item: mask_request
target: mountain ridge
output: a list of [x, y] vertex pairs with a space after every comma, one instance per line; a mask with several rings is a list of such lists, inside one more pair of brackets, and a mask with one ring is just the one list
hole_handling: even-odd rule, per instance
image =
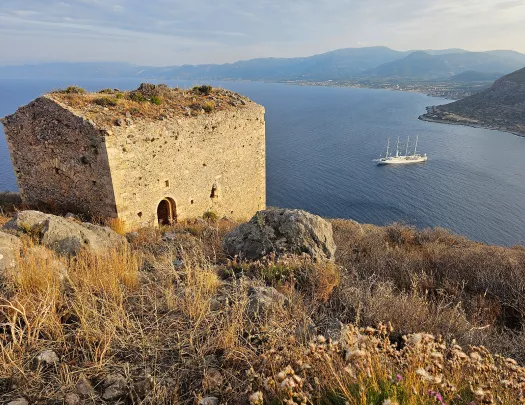
[[310, 56], [287, 58], [260, 58], [245, 60], [224, 64], [179, 65], [158, 67], [137, 65], [121, 62], [60, 62], [14, 66], [0, 66], [0, 77], [7, 78], [24, 77], [22, 78], [61, 77], [91, 78], [132, 77], [147, 79], [225, 80], [282, 81], [315, 81], [346, 80], [367, 77], [425, 79], [446, 79], [467, 70], [472, 70], [484, 73], [510, 73], [525, 65], [525, 54], [513, 51], [500, 50], [480, 52], [474, 52], [458, 49], [415, 51], [398, 51], [386, 47], [372, 47], [339, 49]]

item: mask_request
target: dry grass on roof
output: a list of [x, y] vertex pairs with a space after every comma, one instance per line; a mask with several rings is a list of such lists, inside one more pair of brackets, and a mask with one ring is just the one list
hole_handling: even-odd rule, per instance
[[252, 103], [248, 98], [228, 90], [205, 85], [187, 89], [171, 88], [166, 85], [141, 84], [138, 89], [130, 91], [121, 91], [117, 89], [105, 89], [94, 93], [90, 93], [79, 87], [71, 86], [64, 90], [59, 90], [49, 94], [51, 98], [65, 105], [100, 125], [119, 125], [119, 120], [134, 119], [163, 119], [177, 117], [188, 117], [244, 107]]

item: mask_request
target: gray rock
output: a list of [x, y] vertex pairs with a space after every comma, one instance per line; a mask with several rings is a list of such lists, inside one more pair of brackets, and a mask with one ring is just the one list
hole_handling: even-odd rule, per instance
[[64, 399], [64, 403], [67, 405], [79, 405], [81, 401], [79, 395], [78, 395], [75, 393], [69, 393], [65, 395]]
[[124, 238], [109, 228], [87, 223], [79, 224], [61, 217], [43, 213], [38, 211], [20, 211], [12, 220], [5, 224], [3, 228], [7, 230], [13, 230], [23, 233], [29, 233], [39, 239], [40, 243], [60, 254], [69, 255], [77, 255], [82, 248], [86, 248], [96, 252], [100, 252], [105, 250], [110, 247], [126, 242]]
[[138, 232], [129, 232], [131, 233], [127, 233], [126, 236], [127, 241], [131, 243], [137, 240], [138, 240], [139, 236]]
[[17, 256], [20, 252], [21, 244], [20, 240], [16, 237], [0, 231], [0, 273], [8, 269], [16, 267], [16, 260]]
[[224, 237], [223, 246], [227, 253], [232, 256], [238, 256], [243, 259], [256, 260], [272, 253], [279, 255], [285, 253], [300, 254], [305, 253], [315, 260], [333, 260], [336, 248], [333, 238], [332, 227], [330, 223], [320, 217], [301, 210], [281, 209], [271, 209], [258, 212], [249, 222], [240, 225]]
[[75, 386], [76, 393], [80, 395], [82, 397], [91, 397], [95, 395], [95, 391], [90, 381], [83, 375], [81, 375]]
[[247, 315], [252, 319], [263, 318], [283, 308], [288, 299], [285, 296], [272, 287], [266, 287], [258, 286], [256, 287], [251, 287], [248, 291], [248, 301], [246, 309]]
[[60, 360], [58, 356], [54, 351], [50, 350], [43, 350], [36, 358], [39, 363], [40, 363], [48, 365], [54, 365], [59, 364]]
[[344, 325], [339, 319], [335, 318], [332, 318], [328, 319], [324, 326], [324, 331], [325, 329], [324, 335], [325, 337], [330, 339], [333, 341], [339, 341], [341, 338]]
[[25, 398], [21, 397], [7, 403], [7, 405], [29, 405], [29, 403]]
[[128, 394], [128, 386], [125, 377], [119, 374], [110, 374], [105, 378], [103, 382], [104, 392], [102, 396], [103, 400], [115, 400], [123, 397]]
[[208, 396], [210, 397], [205, 397], [201, 399], [200, 398], [199, 405], [218, 405], [219, 403], [219, 401], [217, 397]]

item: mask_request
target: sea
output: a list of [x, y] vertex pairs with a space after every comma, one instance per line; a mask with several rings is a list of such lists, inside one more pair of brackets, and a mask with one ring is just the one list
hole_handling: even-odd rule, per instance
[[[398, 222], [422, 228], [439, 226], [481, 242], [508, 246], [525, 244], [525, 138], [498, 131], [420, 121], [416, 118], [425, 111], [425, 106], [447, 103], [445, 99], [434, 98], [418, 93], [368, 89], [292, 85], [256, 82], [215, 82], [211, 85], [227, 88], [245, 95], [266, 107], [267, 149], [267, 205], [278, 207], [300, 208], [325, 217], [352, 219], [362, 223], [384, 225]], [[92, 91], [107, 88], [134, 89], [141, 79], [95, 79], [79, 80], [64, 78], [54, 80], [34, 79], [0, 80], [0, 116], [6, 115], [45, 92], [75, 84]], [[372, 161], [386, 150], [387, 138], [391, 139], [392, 146], [400, 136], [402, 146], [408, 135], [412, 142], [419, 135], [418, 152], [427, 153], [430, 159], [424, 164], [401, 166], [378, 166]], [[17, 187], [4, 136], [0, 129], [0, 190], [16, 191]], [[195, 81], [163, 81], [170, 85], [187, 88], [203, 83]]]

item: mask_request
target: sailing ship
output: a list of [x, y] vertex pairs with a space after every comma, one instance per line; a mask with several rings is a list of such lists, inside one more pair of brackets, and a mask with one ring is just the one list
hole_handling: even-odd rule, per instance
[[418, 136], [417, 135], [413, 153], [409, 155], [408, 153], [410, 137], [407, 138], [405, 154], [401, 156], [399, 149], [399, 138], [398, 136], [396, 147], [396, 151], [395, 155], [390, 154], [390, 138], [388, 138], [387, 147], [385, 156], [375, 160], [378, 165], [393, 164], [404, 164], [419, 163], [426, 162], [428, 158], [426, 153], [422, 155], [417, 153]]

